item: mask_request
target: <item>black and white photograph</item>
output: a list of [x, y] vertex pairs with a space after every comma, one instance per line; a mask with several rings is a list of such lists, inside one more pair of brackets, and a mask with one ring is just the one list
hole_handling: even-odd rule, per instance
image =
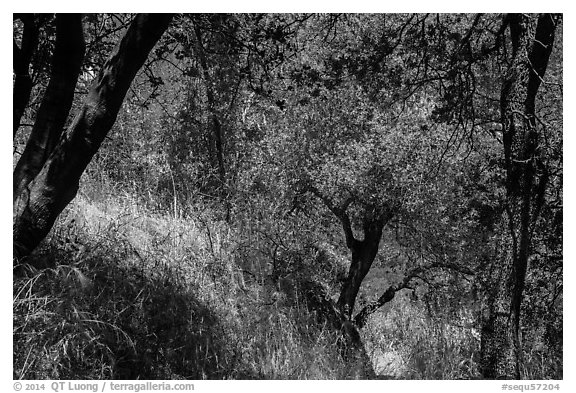
[[[13, 13], [13, 56], [12, 379], [25, 390], [37, 390], [43, 381], [172, 381], [187, 391], [194, 390], [193, 380], [381, 380], [373, 392], [399, 380], [532, 380], [558, 391], [564, 378], [563, 303], [563, 13], [357, 12], [57, 13]], [[44, 391], [79, 391], [91, 384], [55, 389], [55, 382]], [[492, 390], [518, 390], [511, 381]]]

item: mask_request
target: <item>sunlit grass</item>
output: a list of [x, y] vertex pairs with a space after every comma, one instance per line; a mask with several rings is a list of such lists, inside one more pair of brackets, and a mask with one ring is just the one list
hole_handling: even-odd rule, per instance
[[[43, 379], [343, 379], [361, 376], [353, 366], [344, 362], [338, 351], [337, 333], [320, 323], [298, 298], [297, 284], [288, 280], [274, 282], [263, 273], [246, 274], [245, 266], [267, 265], [262, 253], [242, 253], [236, 242], [238, 235], [230, 225], [213, 217], [207, 208], [194, 218], [166, 216], [150, 211], [131, 200], [120, 197], [94, 202], [80, 195], [60, 218], [47, 240], [33, 256], [45, 268], [37, 271], [29, 269], [24, 276], [15, 277], [13, 295], [14, 378]], [[469, 318], [450, 320], [427, 313], [423, 303], [399, 294], [394, 300], [372, 316], [362, 335], [376, 372], [383, 378], [408, 379], [475, 379], [480, 377], [478, 367], [479, 337]], [[548, 358], [545, 346], [527, 348], [526, 374], [535, 379], [558, 375], [558, 360]]]

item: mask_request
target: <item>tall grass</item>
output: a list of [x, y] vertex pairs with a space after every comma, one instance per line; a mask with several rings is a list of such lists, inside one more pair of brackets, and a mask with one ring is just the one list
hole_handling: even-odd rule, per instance
[[204, 216], [197, 222], [156, 215], [134, 205], [134, 201], [119, 199], [98, 204], [80, 196], [59, 220], [45, 244], [32, 257], [47, 268], [37, 271], [30, 269], [24, 277], [14, 277], [14, 378], [86, 379], [97, 378], [131, 379], [273, 378], [339, 378], [347, 372], [335, 348], [335, 335], [317, 324], [298, 304], [283, 304], [276, 289], [258, 281], [247, 284], [234, 259], [231, 231], [223, 224]]
[[[181, 218], [177, 215], [163, 215], [139, 204], [128, 194], [91, 199], [80, 195], [59, 219], [49, 237], [32, 257], [43, 269], [28, 269], [25, 275], [15, 276], [13, 294], [13, 378], [38, 379], [339, 379], [359, 377], [356, 369], [342, 360], [337, 345], [337, 333], [321, 324], [299, 299], [297, 284], [288, 280], [272, 281], [265, 269], [248, 271], [248, 267], [270, 265], [270, 254], [256, 249], [266, 245], [250, 244], [250, 251], [238, 244], [240, 238], [256, 239], [220, 220], [207, 209], [197, 209], [194, 217]], [[450, 319], [431, 315], [422, 302], [400, 295], [373, 316], [361, 333], [377, 373], [387, 378], [406, 379], [474, 379], [480, 377], [478, 369], [479, 337], [468, 316]], [[535, 345], [526, 348], [526, 374], [538, 379], [561, 376], [561, 357], [551, 358], [545, 345]], [[296, 252], [285, 257], [295, 258], [291, 263], [307, 257]]]
[[369, 350], [375, 360], [377, 372], [404, 379], [476, 379], [480, 377], [476, 356], [479, 350], [479, 335], [469, 324], [469, 319], [451, 320], [430, 316], [422, 303], [411, 301], [407, 296], [398, 296], [392, 303], [373, 315], [371, 323], [364, 329], [365, 341], [369, 343]]

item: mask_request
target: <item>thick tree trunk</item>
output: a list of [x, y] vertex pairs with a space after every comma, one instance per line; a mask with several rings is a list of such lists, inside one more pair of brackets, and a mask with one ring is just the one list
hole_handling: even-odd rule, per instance
[[28, 255], [48, 233], [57, 217], [64, 208], [76, 195], [80, 177], [113, 124], [129, 87], [137, 72], [144, 63], [150, 52], [167, 27], [171, 19], [171, 15], [154, 14], [156, 15], [138, 15], [134, 20], [104, 65], [93, 85], [82, 107], [70, 126], [46, 161], [38, 175], [19, 194], [14, 201], [13, 220], [13, 246], [15, 262]]
[[353, 321], [347, 320], [347, 318], [325, 292], [321, 285], [305, 279], [300, 282], [300, 290], [305, 299], [307, 305], [309, 309], [315, 310], [319, 319], [318, 322], [335, 331], [339, 336], [337, 343], [340, 354], [349, 367], [348, 372], [343, 378], [350, 379], [375, 379], [376, 375], [370, 358], [361, 339], [359, 328]]
[[384, 225], [386, 221], [382, 219], [375, 219], [366, 221], [364, 228], [364, 239], [360, 241], [353, 238], [346, 243], [351, 252], [351, 263], [347, 277], [343, 284], [337, 304], [340, 309], [348, 319], [351, 319], [353, 312], [355, 303], [361, 284], [369, 271], [377, 255]]
[[496, 265], [488, 288], [488, 302], [484, 313], [481, 346], [481, 366], [484, 377], [492, 379], [518, 379], [522, 377], [522, 347], [520, 331], [522, 297], [531, 247], [533, 227], [538, 218], [542, 200], [537, 195], [545, 190], [547, 175], [538, 172], [540, 165], [539, 135], [535, 121], [535, 99], [546, 69], [554, 40], [554, 31], [559, 18], [550, 14], [536, 15], [508, 15], [513, 52], [512, 62], [504, 80], [501, 95], [501, 107], [505, 160], [507, 172], [507, 229], [501, 250], [502, 256]]
[[339, 345], [343, 357], [349, 364], [353, 365], [351, 377], [359, 377], [354, 373], [358, 372], [365, 378], [375, 378], [376, 376], [369, 357], [360, 336], [359, 329], [361, 328], [352, 317], [357, 296], [363, 281], [370, 269], [377, 255], [384, 226], [392, 218], [392, 212], [387, 212], [375, 217], [365, 217], [363, 228], [364, 237], [362, 241], [354, 237], [350, 221], [344, 209], [332, 211], [337, 211], [343, 226], [347, 246], [351, 252], [351, 263], [347, 277], [344, 282], [336, 305], [343, 319], [340, 328], [341, 339]]
[[50, 80], [38, 111], [32, 131], [24, 151], [18, 162], [14, 172], [13, 181], [13, 201], [19, 195], [28, 184], [38, 173], [61, 136], [66, 121], [74, 98], [74, 91], [83, 61], [85, 45], [83, 36], [82, 17], [78, 14], [57, 14], [56, 19], [56, 41], [52, 63]]
[[512, 269], [513, 264], [512, 253], [513, 246], [507, 243], [511, 238], [506, 235], [499, 246], [503, 253], [500, 260], [493, 267], [485, 287], [486, 294], [481, 333], [481, 370], [485, 379], [520, 379], [520, 367], [521, 345], [519, 333], [520, 315], [511, 306], [515, 288], [515, 275]]
[[28, 105], [33, 84], [29, 71], [32, 56], [37, 46], [39, 30], [36, 22], [32, 14], [19, 14], [14, 16], [18, 18], [23, 22], [23, 30], [20, 48], [14, 40], [13, 47], [13, 66], [14, 76], [13, 99], [13, 136], [15, 136], [17, 131], [20, 126], [20, 122], [27, 104]]

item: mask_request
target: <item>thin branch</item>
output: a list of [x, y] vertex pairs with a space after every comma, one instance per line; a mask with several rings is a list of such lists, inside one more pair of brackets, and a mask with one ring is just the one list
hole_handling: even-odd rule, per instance
[[361, 329], [366, 323], [369, 316], [385, 304], [391, 301], [395, 296], [396, 292], [405, 289], [411, 288], [410, 284], [413, 278], [416, 278], [424, 269], [423, 265], [413, 269], [405, 275], [402, 281], [394, 285], [389, 286], [377, 300], [367, 305], [358, 313], [354, 319], [355, 324]]
[[385, 304], [394, 299], [396, 292], [397, 292], [403, 289], [414, 289], [411, 285], [413, 280], [417, 278], [428, 283], [428, 280], [421, 274], [435, 268], [445, 268], [457, 271], [462, 274], [469, 275], [474, 275], [475, 273], [472, 269], [455, 263], [447, 262], [437, 262], [429, 264], [417, 266], [406, 273], [402, 281], [394, 285], [389, 286], [377, 300], [368, 304], [358, 313], [354, 319], [354, 321], [359, 328], [362, 328], [366, 323], [369, 316]]

